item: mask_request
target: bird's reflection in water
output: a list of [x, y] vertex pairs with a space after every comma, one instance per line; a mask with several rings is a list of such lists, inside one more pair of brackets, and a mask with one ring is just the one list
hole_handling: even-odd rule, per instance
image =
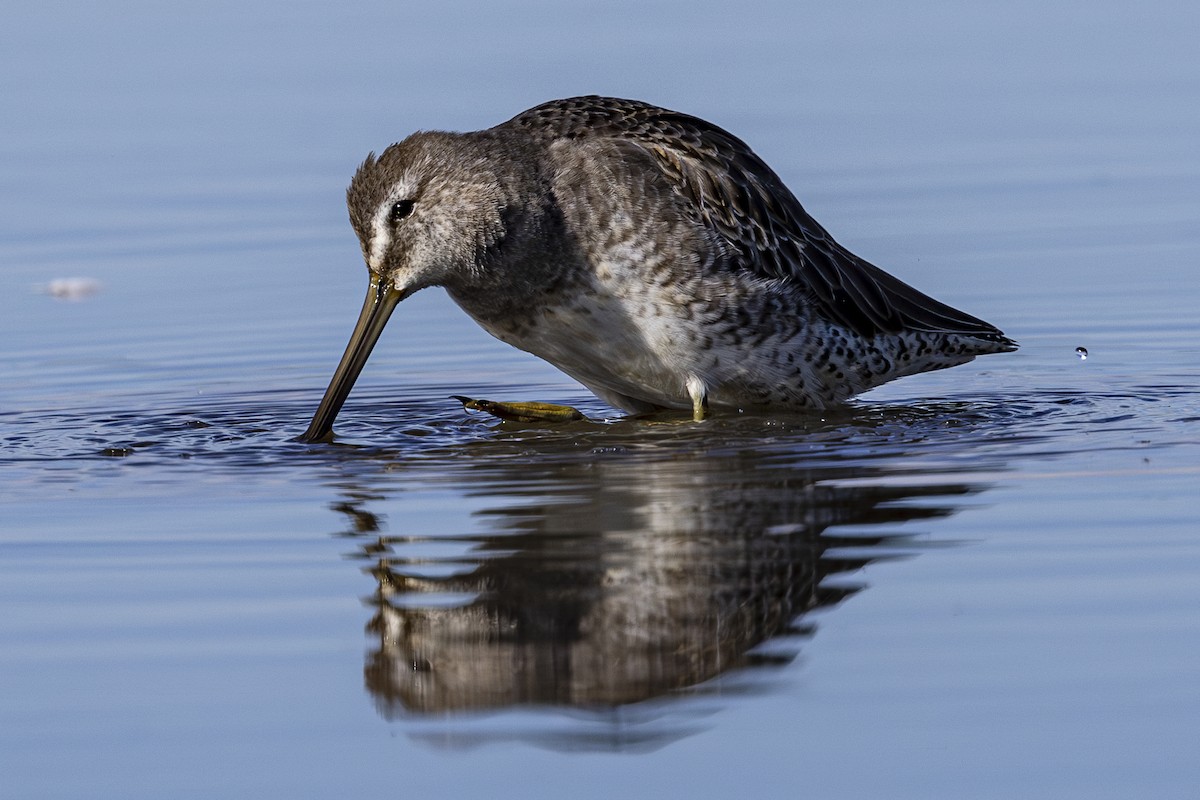
[[829, 580], [915, 545], [906, 522], [952, 514], [960, 496], [982, 489], [947, 476], [895, 481], [897, 463], [872, 465], [870, 460], [813, 462], [743, 449], [704, 448], [684, 453], [590, 452], [568, 460], [509, 457], [467, 459], [451, 480], [462, 493], [496, 502], [478, 518], [483, 532], [457, 536], [427, 536], [418, 531], [386, 533], [366, 508], [371, 498], [348, 495], [338, 508], [349, 516], [377, 585], [369, 631], [372, 647], [364, 672], [367, 686], [384, 717], [418, 717], [528, 705], [597, 709], [626, 706], [694, 687], [735, 668], [789, 660], [788, 652], [767, 656], [762, 645], [770, 639], [804, 634], [803, 614], [836, 603], [861, 588], [849, 580]]

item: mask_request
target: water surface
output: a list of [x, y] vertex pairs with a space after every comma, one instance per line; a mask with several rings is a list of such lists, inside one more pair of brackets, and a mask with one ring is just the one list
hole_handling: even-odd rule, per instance
[[[335, 12], [266, 3], [210, 4], [186, 17], [133, 3], [103, 8], [44, 5], [13, 12], [0, 49], [7, 112], [0, 123], [0, 353], [0, 609], [0, 794], [24, 797], [337, 796], [367, 791], [489, 796], [1191, 797], [1200, 774], [1191, 751], [1200, 713], [1200, 548], [1194, 496], [1200, 483], [1200, 259], [1196, 12], [1189, 4], [1017, 6], [957, 16], [938, 6], [806, 9], [764, 2], [737, 12], [685, 4], [584, 8], [344, 5]], [[706, 116], [750, 141], [842, 243], [939, 298], [1000, 325], [1023, 349], [886, 386], [836, 414], [685, 421], [624, 419], [549, 367], [491, 340], [435, 290], [401, 306], [340, 418], [335, 445], [297, 444], [349, 334], [367, 277], [341, 205], [345, 184], [362, 156], [417, 128], [483, 128], [547, 98], [594, 91], [642, 98]], [[462, 411], [449, 394], [574, 403], [594, 420], [565, 426], [508, 424]], [[99, 291], [73, 300], [47, 293], [52, 280], [81, 277]]]

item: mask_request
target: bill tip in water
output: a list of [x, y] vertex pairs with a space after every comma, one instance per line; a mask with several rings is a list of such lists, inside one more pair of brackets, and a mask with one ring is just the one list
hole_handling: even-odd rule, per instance
[[329, 443], [333, 441], [334, 437], [334, 433], [332, 428], [328, 428], [322, 432], [314, 432], [311, 429], [300, 435], [293, 438], [292, 441], [303, 443]]

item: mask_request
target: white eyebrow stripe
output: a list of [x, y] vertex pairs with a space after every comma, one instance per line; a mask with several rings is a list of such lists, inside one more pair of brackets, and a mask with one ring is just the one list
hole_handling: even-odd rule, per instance
[[372, 223], [372, 234], [370, 242], [370, 251], [367, 257], [368, 264], [370, 268], [377, 271], [381, 269], [387, 252], [391, 243], [391, 231], [384, 216], [377, 214]]
[[377, 210], [372, 222], [372, 232], [370, 250], [367, 256], [368, 265], [375, 270], [381, 269], [392, 242], [392, 229], [390, 221], [390, 210], [395, 203], [401, 200], [410, 199], [417, 189], [416, 182], [406, 175], [397, 181]]

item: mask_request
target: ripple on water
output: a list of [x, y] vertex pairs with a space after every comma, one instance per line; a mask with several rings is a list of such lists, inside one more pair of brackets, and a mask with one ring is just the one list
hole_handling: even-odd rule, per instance
[[[312, 392], [238, 393], [203, 397], [148, 396], [129, 401], [123, 410], [86, 408], [6, 413], [1, 463], [22, 470], [25, 485], [37, 485], [40, 475], [60, 484], [74, 474], [80, 482], [121, 469], [154, 469], [162, 480], [194, 481], [198, 475], [253, 477], [274, 470], [330, 469], [381, 475], [459, 473], [480, 459], [566, 462], [672, 456], [700, 451], [716, 456], [752, 450], [761, 457], [791, 463], [857, 465], [904, 458], [946, 459], [951, 468], [985, 470], [1001, 455], [1071, 452], [1129, 447], [1133, 433], [1144, 443], [1178, 435], [1178, 423], [1198, 420], [1196, 390], [1188, 386], [1132, 386], [1100, 394], [1049, 390], [907, 404], [864, 403], [818, 415], [716, 417], [698, 426], [678, 417], [635, 419], [621, 417], [590, 397], [568, 398], [595, 421], [564, 424], [500, 422], [483, 414], [465, 412], [444, 386], [405, 388], [405, 399], [393, 399], [393, 392], [363, 387], [340, 417], [336, 444], [307, 445], [292, 440], [304, 427], [317, 399]], [[514, 393], [511, 387], [483, 387], [480, 392], [502, 397]]]

